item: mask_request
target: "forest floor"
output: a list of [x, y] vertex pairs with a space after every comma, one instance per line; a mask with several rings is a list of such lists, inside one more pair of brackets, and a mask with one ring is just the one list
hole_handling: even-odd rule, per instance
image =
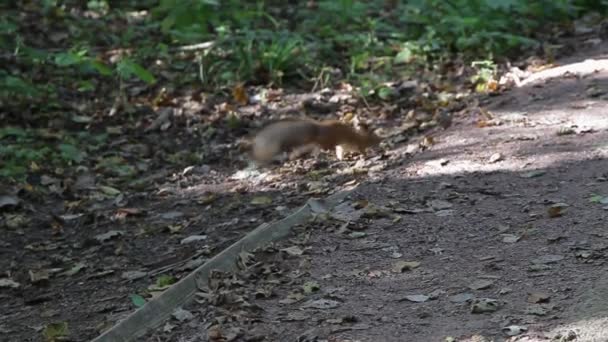
[[[0, 278], [0, 341], [36, 341], [47, 335], [68, 333], [71, 341], [89, 340], [263, 222], [279, 219], [312, 197], [324, 197], [345, 187], [360, 184], [354, 195], [330, 214], [300, 227], [292, 239], [251, 256], [257, 263], [236, 276], [227, 275], [214, 287], [142, 341], [447, 341], [544, 341], [608, 341], [608, 230], [608, 115], [608, 42], [593, 42], [557, 62], [560, 67], [542, 70], [525, 77], [522, 85], [492, 96], [472, 97], [463, 108], [451, 110], [453, 124], [445, 130], [432, 128], [421, 135], [405, 116], [384, 115], [392, 109], [361, 106], [347, 88], [305, 93], [277, 93], [271, 102], [239, 106], [240, 115], [260, 124], [262, 115], [300, 115], [304, 107], [308, 116], [327, 117], [327, 112], [352, 113], [377, 125], [388, 136], [383, 145], [365, 159], [336, 160], [331, 153], [267, 169], [252, 169], [237, 142], [243, 131], [216, 129], [211, 140], [197, 130], [204, 126], [193, 117], [223, 112], [221, 104], [207, 102], [195, 93], [186, 94], [156, 114], [148, 108], [138, 108], [131, 127], [123, 127], [95, 169], [84, 168], [60, 178], [59, 172], [30, 179], [30, 187], [2, 186], [0, 200], [2, 218], [0, 267], [7, 277]], [[205, 162], [179, 169], [174, 166], [190, 156], [183, 151], [201, 151]], [[135, 173], [137, 177], [126, 183], [120, 179]]]

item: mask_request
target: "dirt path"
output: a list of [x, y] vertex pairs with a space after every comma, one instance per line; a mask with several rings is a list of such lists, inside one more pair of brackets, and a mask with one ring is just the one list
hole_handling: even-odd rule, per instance
[[172, 320], [153, 335], [162, 341], [262, 341], [546, 341], [608, 341], [608, 268], [606, 264], [608, 200], [608, 115], [606, 111], [608, 64], [584, 60], [603, 57], [608, 50], [606, 43], [566, 61], [575, 63], [552, 78], [553, 69], [533, 75], [534, 82], [483, 103], [492, 117], [467, 114], [456, 118], [452, 128], [436, 136], [436, 143], [429, 150], [406, 157], [416, 146], [402, 146], [390, 153], [403, 157], [401, 165], [370, 173], [369, 179], [350, 200], [328, 215], [319, 215], [316, 220], [301, 228], [293, 239], [256, 254], [256, 263], [237, 277], [218, 277], [218, 281], [185, 309], [195, 315]]

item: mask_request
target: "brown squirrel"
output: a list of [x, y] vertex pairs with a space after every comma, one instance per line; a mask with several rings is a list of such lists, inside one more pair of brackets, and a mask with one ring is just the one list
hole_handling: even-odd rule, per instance
[[264, 163], [271, 161], [276, 156], [285, 152], [290, 152], [289, 159], [294, 159], [302, 154], [318, 148], [326, 150], [335, 149], [338, 160], [342, 160], [345, 151], [356, 151], [364, 155], [367, 148], [380, 144], [381, 138], [364, 127], [358, 130], [351, 126], [336, 120], [316, 121], [304, 119], [287, 119], [270, 124], [257, 133], [251, 142], [250, 156], [257, 162]]

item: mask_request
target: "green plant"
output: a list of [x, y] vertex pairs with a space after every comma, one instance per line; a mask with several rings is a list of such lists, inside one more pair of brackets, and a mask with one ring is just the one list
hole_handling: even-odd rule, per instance
[[535, 32], [546, 25], [572, 18], [576, 11], [575, 1], [565, 0], [544, 0], [532, 2], [521, 0], [498, 1], [486, 0], [454, 0], [450, 1], [432, 0], [411, 0], [406, 7], [406, 13], [417, 25], [413, 26], [415, 34], [420, 37], [421, 45], [426, 45], [429, 52], [436, 53], [442, 51], [448, 51], [453, 52], [460, 51], [490, 56], [514, 51], [519, 48], [537, 44], [533, 37]]
[[24, 179], [29, 169], [36, 165], [35, 169], [43, 166], [48, 168], [63, 167], [70, 165], [78, 165], [84, 162], [89, 150], [95, 150], [100, 144], [104, 144], [107, 138], [106, 134], [98, 135], [92, 135], [86, 132], [82, 132], [75, 134], [61, 134], [45, 129], [27, 129], [11, 126], [0, 127], [0, 159], [2, 163], [0, 167], [0, 178]]
[[488, 83], [496, 77], [497, 68], [496, 64], [490, 60], [485, 60], [483, 61], [475, 61], [471, 63], [471, 66], [476, 69], [476, 73], [471, 77], [471, 83], [476, 84], [476, 90], [480, 92], [485, 90]]
[[302, 60], [298, 54], [301, 50], [302, 43], [301, 40], [293, 36], [285, 35], [283, 36], [273, 37], [266, 41], [263, 36], [258, 38], [253, 37], [236, 46], [236, 60], [240, 61], [238, 69], [238, 77], [248, 80], [259, 78], [268, 81], [279, 83], [285, 75], [291, 74], [301, 67]]

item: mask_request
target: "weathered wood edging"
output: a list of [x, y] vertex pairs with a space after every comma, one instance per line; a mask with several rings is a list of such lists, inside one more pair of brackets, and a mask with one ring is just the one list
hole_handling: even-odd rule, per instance
[[316, 212], [330, 210], [338, 204], [357, 188], [351, 189], [334, 194], [323, 200], [309, 199], [306, 204], [284, 219], [269, 224], [265, 223], [259, 226], [244, 237], [212, 258], [166, 290], [160, 295], [132, 313], [96, 338], [91, 342], [129, 342], [137, 339], [166, 320], [176, 309], [189, 301], [198, 290], [197, 283], [206, 284], [211, 270], [232, 271], [236, 270], [236, 262], [239, 255], [242, 251], [251, 251], [287, 237], [291, 231], [292, 227], [305, 222]]

